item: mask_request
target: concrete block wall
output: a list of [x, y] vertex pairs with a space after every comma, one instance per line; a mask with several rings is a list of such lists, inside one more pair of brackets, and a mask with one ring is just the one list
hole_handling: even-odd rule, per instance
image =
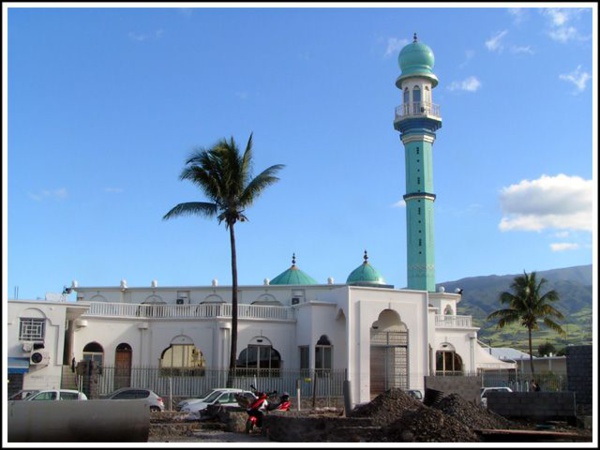
[[507, 418], [530, 418], [536, 420], [566, 420], [572, 423], [576, 417], [575, 404], [575, 394], [572, 392], [545, 392], [489, 392], [487, 398], [487, 405], [488, 409], [498, 414]]
[[476, 402], [476, 404], [480, 404], [480, 390], [482, 386], [482, 376], [427, 376], [425, 379], [425, 389], [432, 389], [443, 392], [444, 396], [455, 393], [459, 395], [466, 400]]
[[567, 389], [575, 394], [578, 415], [583, 416], [592, 415], [593, 401], [592, 393], [593, 382], [592, 353], [592, 345], [584, 346], [568, 346], [566, 353], [567, 357], [566, 361], [567, 369]]

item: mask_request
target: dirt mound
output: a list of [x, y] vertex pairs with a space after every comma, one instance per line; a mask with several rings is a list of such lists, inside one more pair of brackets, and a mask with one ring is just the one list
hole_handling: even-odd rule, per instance
[[505, 429], [511, 427], [511, 422], [505, 418], [474, 403], [466, 400], [458, 394], [450, 394], [432, 405], [431, 408], [439, 410], [445, 414], [454, 418], [473, 429]]
[[425, 405], [400, 389], [393, 388], [381, 394], [369, 403], [358, 406], [351, 412], [350, 417], [368, 417], [372, 419], [373, 425], [381, 427], [381, 433], [378, 433], [378, 441], [385, 442], [477, 442], [481, 439], [474, 430], [491, 428], [496, 429], [507, 428], [510, 422], [502, 417], [467, 400], [456, 394], [451, 394], [440, 399], [430, 406]]
[[368, 417], [372, 419], [373, 426], [383, 427], [395, 421], [408, 412], [421, 409], [426, 408], [422, 403], [400, 389], [396, 388], [392, 388], [376, 397], [371, 402], [357, 406], [350, 412], [349, 417]]
[[480, 440], [476, 433], [468, 426], [453, 417], [448, 415], [437, 409], [425, 407], [415, 410], [407, 411], [398, 419], [382, 429], [380, 436], [381, 442], [479, 442]]

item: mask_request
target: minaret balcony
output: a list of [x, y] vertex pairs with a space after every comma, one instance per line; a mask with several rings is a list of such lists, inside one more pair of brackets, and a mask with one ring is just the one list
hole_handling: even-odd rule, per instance
[[416, 118], [427, 117], [434, 118], [441, 121], [440, 106], [429, 102], [414, 102], [412, 103], [406, 103], [396, 107], [395, 112], [395, 122], [409, 118]]

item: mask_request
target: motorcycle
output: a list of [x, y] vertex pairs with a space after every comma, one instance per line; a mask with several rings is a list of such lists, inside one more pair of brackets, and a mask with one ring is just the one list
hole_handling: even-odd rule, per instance
[[250, 434], [254, 432], [256, 428], [262, 429], [264, 415], [271, 411], [288, 411], [291, 406], [291, 402], [289, 399], [290, 395], [286, 392], [280, 395], [277, 401], [277, 391], [268, 392], [264, 391], [259, 391], [251, 384], [255, 397], [250, 403], [246, 410], [248, 414], [248, 418], [245, 427], [246, 433]]

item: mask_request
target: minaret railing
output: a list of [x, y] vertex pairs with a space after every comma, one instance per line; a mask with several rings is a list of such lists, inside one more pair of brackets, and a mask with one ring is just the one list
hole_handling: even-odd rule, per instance
[[421, 117], [426, 116], [437, 117], [437, 118], [441, 117], [440, 112], [440, 106], [429, 102], [414, 102], [410, 103], [405, 103], [395, 108], [395, 112], [396, 120], [409, 117]]

